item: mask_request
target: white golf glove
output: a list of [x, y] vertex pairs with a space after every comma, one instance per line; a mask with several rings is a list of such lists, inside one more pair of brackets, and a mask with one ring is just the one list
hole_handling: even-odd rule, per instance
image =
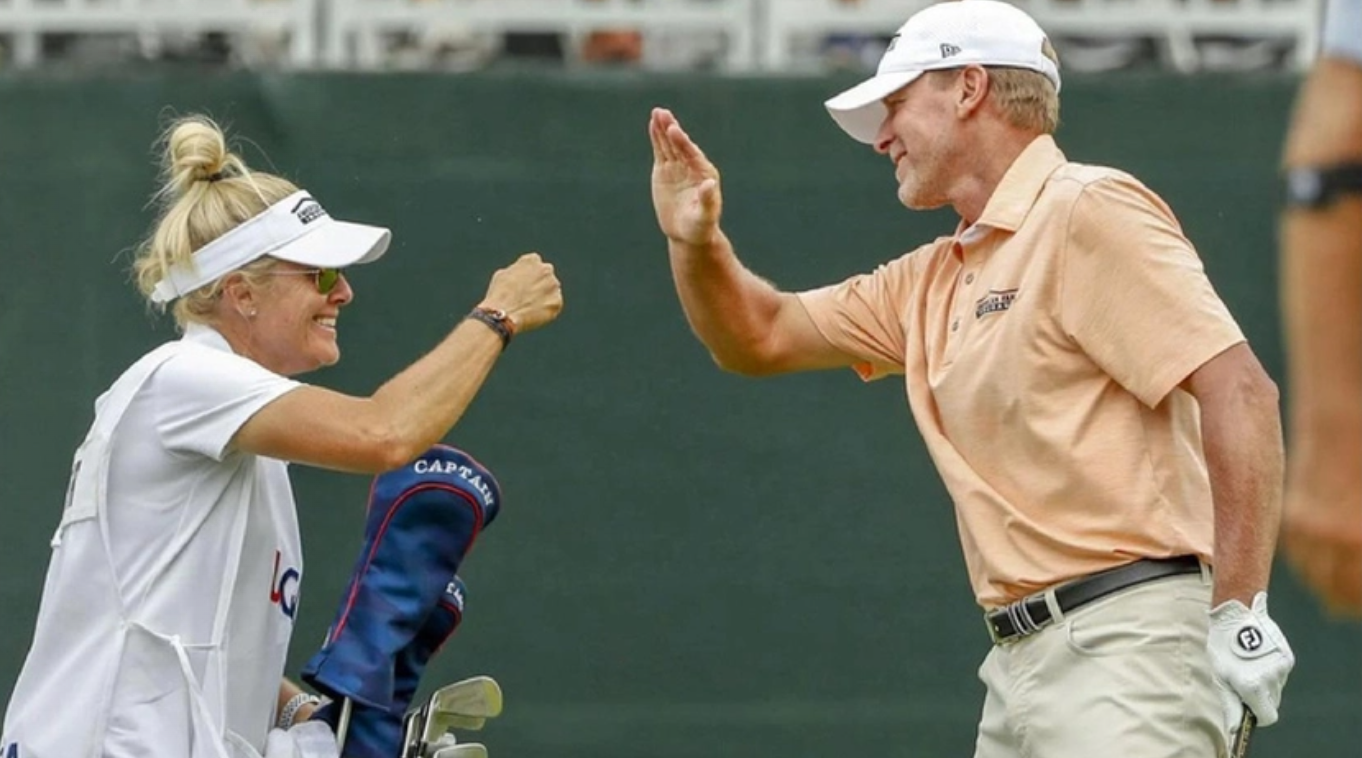
[[339, 748], [336, 743], [336, 738], [330, 727], [323, 721], [306, 721], [291, 727], [287, 731], [275, 728], [268, 733], [264, 758], [339, 758]]
[[1268, 615], [1266, 592], [1257, 592], [1249, 608], [1237, 600], [1227, 601], [1209, 611], [1210, 625], [1207, 647], [1224, 709], [1228, 733], [1238, 730], [1245, 706], [1252, 710], [1261, 726], [1271, 725], [1278, 720], [1278, 708], [1288, 675], [1295, 663], [1295, 657], [1280, 628]]

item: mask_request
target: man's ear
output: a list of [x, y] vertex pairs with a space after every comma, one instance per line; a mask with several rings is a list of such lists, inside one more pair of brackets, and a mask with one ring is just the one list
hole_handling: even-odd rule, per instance
[[971, 64], [963, 69], [958, 79], [958, 90], [957, 111], [962, 116], [971, 115], [981, 107], [985, 101], [991, 82], [988, 70], [982, 66]]

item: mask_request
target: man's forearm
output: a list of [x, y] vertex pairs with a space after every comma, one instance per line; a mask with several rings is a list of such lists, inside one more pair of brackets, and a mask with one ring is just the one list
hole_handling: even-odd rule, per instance
[[722, 231], [717, 230], [711, 243], [703, 246], [691, 245], [673, 240], [669, 241], [670, 262], [678, 295], [690, 326], [721, 367], [741, 372], [760, 369], [761, 344], [768, 336], [781, 305], [779, 292], [774, 286], [746, 269], [737, 258], [731, 244]]
[[1323, 210], [1290, 210], [1283, 215], [1282, 297], [1288, 361], [1288, 384], [1290, 396], [1291, 442], [1354, 439], [1362, 425], [1362, 198], [1346, 198]]
[[1267, 587], [1280, 523], [1284, 458], [1277, 398], [1269, 383], [1266, 388], [1228, 392], [1221, 396], [1202, 399], [1202, 436], [1214, 501], [1215, 533], [1215, 581], [1213, 605], [1235, 598], [1249, 605], [1255, 593]]
[[[1295, 463], [1317, 451], [1311, 448], [1334, 447], [1358, 438], [1362, 423], [1362, 288], [1362, 196], [1346, 192], [1321, 208], [1290, 207], [1281, 216], [1280, 262], [1282, 314], [1286, 336], [1291, 444]], [[1362, 67], [1350, 60], [1322, 57], [1304, 80], [1293, 112], [1284, 150], [1285, 169], [1318, 169], [1362, 163]]]

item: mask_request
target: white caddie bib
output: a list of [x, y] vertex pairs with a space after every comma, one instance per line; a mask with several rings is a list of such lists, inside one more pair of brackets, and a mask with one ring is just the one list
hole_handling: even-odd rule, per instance
[[[95, 422], [75, 454], [63, 517], [56, 532], [32, 646], [6, 712], [0, 755], [10, 758], [100, 758], [105, 755], [110, 714], [126, 710], [154, 720], [165, 744], [137, 746], [136, 754], [158, 758], [258, 758], [263, 750], [293, 623], [270, 602], [275, 592], [291, 591], [295, 607], [302, 566], [296, 515], [291, 496], [281, 503], [255, 497], [262, 466], [280, 467], [273, 475], [286, 477], [282, 463], [241, 454], [221, 463], [242, 479], [233, 502], [218, 502], [215, 507], [231, 510], [205, 522], [177, 552], [154, 563], [158, 597], [123, 598], [109, 537], [108, 486], [111, 438], [133, 399], [160, 365], [184, 351], [208, 349], [182, 340], [160, 346], [132, 365], [96, 403]], [[129, 676], [129, 661], [143, 661], [132, 675], [183, 684], [162, 703], [128, 703], [117, 701], [119, 676]], [[292, 566], [292, 587], [238, 587], [243, 561], [264, 563], [272, 554], [275, 566]], [[173, 564], [190, 551], [210, 551], [216, 561], [225, 556], [219, 576], [184, 577], [173, 572]], [[212, 619], [211, 634], [201, 639], [184, 638], [165, 620], [167, 606], [180, 618]], [[155, 604], [158, 622], [146, 607]]]

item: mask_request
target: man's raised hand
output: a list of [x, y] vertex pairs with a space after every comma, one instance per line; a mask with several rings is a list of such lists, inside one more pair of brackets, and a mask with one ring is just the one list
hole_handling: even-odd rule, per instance
[[712, 241], [717, 230], [722, 209], [722, 199], [718, 170], [690, 138], [670, 111], [662, 108], [653, 108], [649, 123], [649, 134], [653, 149], [652, 196], [660, 228], [669, 240], [692, 245], [704, 245]]

